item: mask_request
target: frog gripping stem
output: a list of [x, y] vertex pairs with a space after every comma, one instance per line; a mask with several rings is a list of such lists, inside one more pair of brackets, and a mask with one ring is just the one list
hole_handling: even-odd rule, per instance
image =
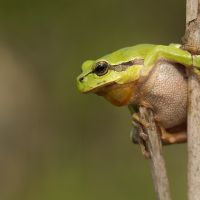
[[[156, 126], [153, 114], [153, 112], [149, 109], [142, 106], [139, 106], [139, 113], [142, 118], [155, 127], [153, 131], [152, 131], [144, 126], [143, 127], [143, 128], [148, 135], [148, 140], [146, 141], [144, 146], [147, 148], [147, 152], [146, 156], [148, 157], [149, 155], [149, 160], [153, 181], [157, 200], [158, 199], [164, 199], [169, 200], [171, 199], [170, 195], [169, 186], [166, 169], [162, 150], [162, 144], [160, 134], [157, 129]], [[143, 140], [142, 143], [144, 142]]]

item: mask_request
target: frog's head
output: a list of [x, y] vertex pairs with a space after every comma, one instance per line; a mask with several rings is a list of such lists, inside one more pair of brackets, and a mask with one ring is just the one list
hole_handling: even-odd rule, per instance
[[123, 57], [123, 55], [118, 52], [113, 53], [103, 57], [95, 61], [90, 60], [83, 63], [82, 68], [82, 72], [77, 78], [77, 82], [78, 90], [82, 93], [95, 93], [101, 96], [104, 96], [108, 101], [117, 106], [127, 105], [131, 95], [132, 95], [132, 90], [140, 76], [140, 72], [142, 68], [143, 64], [143, 59], [137, 58], [128, 59]]

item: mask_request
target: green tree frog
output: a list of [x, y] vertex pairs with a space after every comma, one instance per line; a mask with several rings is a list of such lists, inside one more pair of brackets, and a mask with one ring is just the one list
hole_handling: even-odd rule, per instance
[[[134, 105], [142, 105], [153, 110], [155, 120], [161, 131], [161, 136], [163, 143], [178, 143], [187, 141], [186, 128], [187, 106], [187, 76], [190, 73], [195, 73], [200, 80], [200, 56], [194, 55], [181, 49], [181, 45], [177, 44], [170, 44], [169, 46], [146, 44], [140, 44], [135, 46], [121, 49], [105, 56], [95, 61], [91, 60], [85, 61], [82, 66], [82, 72], [77, 78], [77, 84], [78, 90], [82, 93], [94, 93], [103, 97], [115, 106], [129, 106], [133, 115], [133, 126], [139, 128], [143, 125], [151, 129], [151, 125], [142, 120], [139, 114], [134, 108]], [[144, 141], [148, 138], [144, 135], [140, 135], [140, 139]]]

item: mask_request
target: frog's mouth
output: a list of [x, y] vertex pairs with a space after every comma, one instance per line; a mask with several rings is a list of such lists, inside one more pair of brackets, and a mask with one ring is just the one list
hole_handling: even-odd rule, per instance
[[108, 87], [117, 83], [113, 82], [115, 81], [107, 83], [106, 83], [97, 87], [92, 89], [85, 92], [83, 92], [83, 94], [94, 93], [100, 96], [103, 96], [103, 93], [105, 93], [106, 89], [105, 87]]
[[137, 81], [134, 81], [129, 83], [123, 84], [119, 84], [115, 82], [111, 82], [103, 85], [103, 87], [101, 86], [98, 87], [93, 89], [86, 92], [84, 93], [94, 93], [100, 96], [102, 96], [108, 101], [112, 104], [116, 106], [124, 106], [130, 104], [132, 101], [132, 96], [134, 91], [133, 89]]

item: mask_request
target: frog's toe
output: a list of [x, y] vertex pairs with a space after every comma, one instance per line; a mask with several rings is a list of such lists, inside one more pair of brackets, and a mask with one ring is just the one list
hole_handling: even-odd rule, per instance
[[147, 149], [146, 144], [141, 137], [139, 141], [140, 145], [142, 154], [146, 159], [149, 159], [150, 158], [150, 154]]
[[140, 132], [139, 136], [145, 141], [147, 141], [149, 138], [148, 134], [143, 132]]
[[195, 67], [191, 70], [195, 75], [196, 73], [196, 75], [200, 82], [200, 69], [196, 67]]
[[161, 128], [161, 135], [162, 133], [161, 138], [163, 143], [166, 144], [181, 143], [187, 142], [187, 132], [185, 131], [176, 132], [172, 133], [168, 133], [162, 126]]
[[147, 128], [148, 128], [153, 131], [154, 129], [155, 131], [155, 127], [150, 123], [149, 123], [141, 117], [139, 113], [135, 113], [134, 115], [133, 113], [133, 122], [132, 123], [135, 128], [137, 126], [134, 126], [135, 123], [138, 127], [142, 125]]

